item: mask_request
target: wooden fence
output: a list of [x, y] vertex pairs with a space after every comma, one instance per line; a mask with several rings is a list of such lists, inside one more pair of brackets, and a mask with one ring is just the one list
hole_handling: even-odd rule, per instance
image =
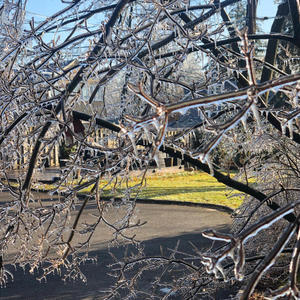
[[[51, 149], [47, 145], [43, 150], [42, 156], [45, 155], [46, 163], [46, 167], [60, 167], [60, 144], [55, 144]], [[88, 137], [88, 142], [94, 142], [103, 144], [104, 139], [105, 141], [105, 146], [112, 147], [116, 145], [116, 141], [110, 138], [111, 131], [102, 128], [96, 131], [95, 131], [94, 135]], [[30, 158], [34, 145], [27, 142], [22, 144], [21, 151], [18, 156], [14, 161], [13, 168], [16, 169], [20, 168], [20, 166], [29, 162]], [[161, 166], [171, 166], [181, 164], [181, 160], [177, 160], [169, 157], [160, 151], [159, 158]], [[168, 130], [165, 137], [170, 137], [175, 135], [180, 132], [176, 130]], [[184, 144], [187, 145], [191, 142], [191, 134], [187, 134], [184, 139]], [[9, 154], [2, 156], [3, 160], [7, 159]], [[91, 156], [96, 155], [96, 151], [91, 151]]]

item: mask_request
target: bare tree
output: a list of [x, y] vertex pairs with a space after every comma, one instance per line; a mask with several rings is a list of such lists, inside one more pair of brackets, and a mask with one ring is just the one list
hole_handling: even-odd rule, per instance
[[[206, 287], [213, 285], [215, 277], [225, 281], [232, 279], [242, 282], [241, 299], [248, 299], [263, 275], [271, 270], [283, 253], [289, 264], [285, 287], [274, 292], [274, 299], [283, 296], [299, 299], [297, 283], [299, 252], [299, 169], [298, 156], [300, 139], [299, 130], [299, 100], [300, 86], [299, 59], [300, 37], [300, 6], [298, 0], [286, 0], [279, 4], [270, 33], [257, 33], [257, 1], [224, 0], [204, 1], [163, 0], [159, 1], [121, 0], [113, 4], [109, 1], [63, 1], [65, 8], [37, 24], [33, 17], [28, 25], [24, 24], [26, 1], [1, 1], [1, 58], [0, 62], [1, 132], [0, 144], [1, 162], [1, 187], [12, 195], [1, 207], [1, 281], [3, 285], [13, 276], [7, 268], [9, 264], [29, 265], [31, 271], [39, 268], [43, 269], [42, 279], [57, 271], [63, 273], [63, 279], [86, 279], [79, 266], [87, 261], [89, 245], [95, 231], [107, 226], [115, 232], [112, 239], [138, 242], [128, 229], [140, 226], [141, 222], [134, 222], [135, 200], [144, 184], [148, 166], [153, 160], [159, 165], [158, 152], [166, 152], [169, 156], [180, 158], [212, 176], [229, 187], [243, 193], [247, 199], [239, 212], [237, 229], [231, 234], [219, 234], [213, 231], [203, 232], [204, 237], [225, 243], [222, 247], [207, 254], [191, 247], [194, 254], [183, 254], [176, 248], [169, 256], [145, 257], [139, 252], [137, 257], [120, 262], [118, 281], [106, 298], [116, 298], [120, 290], [126, 290], [129, 296], [140, 296], [136, 283], [143, 271], [155, 269], [162, 274], [170, 269], [179, 268], [181, 276], [171, 284], [166, 299], [176, 292], [187, 298], [204, 296]], [[71, 144], [73, 150], [62, 169], [62, 175], [48, 193], [60, 195], [54, 201], [45, 203], [33, 191], [43, 189], [37, 174], [43, 171], [53, 149], [63, 143]], [[219, 147], [226, 147], [228, 152], [239, 154], [240, 177], [234, 179], [222, 172], [223, 160], [217, 166], [215, 158]], [[166, 137], [169, 120], [185, 115], [189, 109], [197, 109], [202, 117], [198, 124], [182, 129], [176, 136]], [[86, 205], [94, 203], [98, 210], [91, 225], [80, 220]], [[258, 233], [271, 231], [276, 239], [265, 247], [249, 247], [259, 242]], [[134, 167], [143, 170], [139, 185], [129, 185], [130, 172]], [[200, 140], [193, 146], [182, 142], [185, 136], [192, 133]], [[18, 165], [18, 183], [14, 184], [9, 180], [9, 173]], [[110, 218], [111, 209], [120, 210], [120, 217], [117, 221]], [[192, 58], [195, 71], [189, 72], [186, 66]], [[105, 129], [106, 134], [96, 141], [99, 128]], [[256, 184], [249, 183], [248, 176], [255, 176]], [[161, 276], [152, 279], [159, 286]], [[105, 201], [108, 189], [110, 201]], [[128, 269], [136, 271], [134, 277]], [[150, 297], [159, 298], [154, 292]], [[118, 200], [121, 207], [114, 204]]]

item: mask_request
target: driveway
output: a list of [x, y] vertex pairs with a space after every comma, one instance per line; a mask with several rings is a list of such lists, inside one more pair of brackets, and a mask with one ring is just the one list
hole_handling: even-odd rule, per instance
[[[202, 248], [208, 247], [208, 241], [201, 236], [200, 232], [208, 228], [214, 228], [218, 230], [227, 231], [231, 223], [231, 217], [226, 213], [211, 209], [174, 205], [137, 204], [137, 219], [148, 222], [136, 232], [138, 239], [142, 240], [147, 255], [159, 255], [162, 247], [167, 251], [168, 248], [174, 248], [178, 240], [180, 240], [180, 251], [188, 251], [191, 247], [189, 241], [192, 241], [198, 248]], [[91, 246], [91, 256], [97, 256], [98, 260], [98, 264], [87, 264], [82, 268], [88, 279], [87, 284], [76, 282], [68, 282], [64, 284], [58, 276], [49, 277], [47, 283], [40, 283], [36, 281], [34, 276], [18, 268], [14, 272], [15, 277], [13, 282], [8, 283], [7, 287], [0, 290], [0, 299], [90, 299], [102, 299], [103, 291], [107, 289], [112, 283], [112, 279], [108, 274], [109, 270], [108, 265], [112, 263], [112, 259], [107, 250], [107, 243], [111, 237], [110, 232], [101, 231], [96, 234]], [[124, 247], [119, 247], [110, 249], [117, 257], [121, 257], [124, 252]], [[84, 219], [89, 220], [95, 208], [91, 207], [85, 210]], [[7, 198], [0, 194], [0, 201]], [[147, 285], [149, 281], [146, 278], [143, 284]]]

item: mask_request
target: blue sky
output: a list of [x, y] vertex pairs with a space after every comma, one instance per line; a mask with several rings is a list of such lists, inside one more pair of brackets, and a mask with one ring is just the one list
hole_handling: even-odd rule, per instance
[[[68, 4], [64, 4], [59, 0], [28, 0], [27, 7], [27, 13], [29, 13], [27, 17], [34, 17], [34, 19], [40, 20], [41, 18], [42, 17], [38, 15], [47, 16], [49, 16], [53, 14], [67, 5]], [[35, 14], [30, 14], [33, 13]]]
[[[258, 2], [257, 17], [273, 17], [276, 15], [277, 9], [277, 5], [275, 5], [273, 0], [259, 0]], [[270, 28], [273, 22], [273, 19], [270, 19], [265, 21], [264, 20], [263, 25], [267, 30], [264, 31], [268, 32], [270, 31]]]
[[[68, 5], [69, 4], [64, 4], [59, 0], [28, 0], [27, 9], [28, 13], [27, 16], [27, 20], [33, 17], [37, 21], [43, 20], [45, 16], [50, 16], [59, 10]], [[275, 5], [273, 0], [258, 0], [258, 5], [257, 17], [274, 17], [277, 9], [277, 5]], [[273, 19], [270, 19], [263, 22], [264, 31], [269, 32]], [[116, 1], [112, 0], [112, 2], [118, 2]]]

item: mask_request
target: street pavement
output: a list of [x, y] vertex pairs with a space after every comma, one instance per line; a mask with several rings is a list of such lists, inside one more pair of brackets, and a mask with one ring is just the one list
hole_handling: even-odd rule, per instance
[[[208, 241], [199, 234], [207, 228], [213, 228], [222, 231], [228, 231], [231, 224], [231, 217], [226, 213], [211, 209], [174, 205], [137, 204], [136, 219], [148, 222], [136, 231], [136, 238], [142, 241], [147, 255], [159, 255], [161, 251], [161, 247], [166, 250], [174, 248], [180, 239], [180, 251], [190, 251], [191, 246], [189, 242], [193, 242], [198, 248], [203, 249], [209, 246]], [[53, 276], [48, 278], [47, 283], [40, 283], [36, 280], [34, 275], [29, 274], [28, 270], [24, 271], [18, 268], [16, 270], [12, 269], [14, 273], [14, 282], [8, 282], [7, 287], [0, 290], [0, 300], [11, 299], [84, 299], [88, 300], [95, 299], [103, 299], [103, 292], [113, 283], [113, 279], [108, 275], [109, 271], [108, 265], [112, 263], [112, 259], [107, 250], [108, 241], [111, 239], [111, 231], [100, 230], [95, 236], [91, 245], [91, 256], [97, 256], [98, 260], [97, 264], [89, 263], [82, 267], [83, 271], [87, 277], [87, 285], [80, 282], [62, 282], [59, 276]], [[92, 218], [91, 214], [95, 212], [95, 208], [91, 206], [86, 209], [82, 220], [88, 221]], [[122, 257], [124, 251], [124, 247], [117, 247], [110, 249], [117, 257]], [[142, 284], [146, 288], [149, 283], [150, 278], [144, 278]], [[0, 202], [6, 201], [7, 196], [4, 192], [0, 196]]]

